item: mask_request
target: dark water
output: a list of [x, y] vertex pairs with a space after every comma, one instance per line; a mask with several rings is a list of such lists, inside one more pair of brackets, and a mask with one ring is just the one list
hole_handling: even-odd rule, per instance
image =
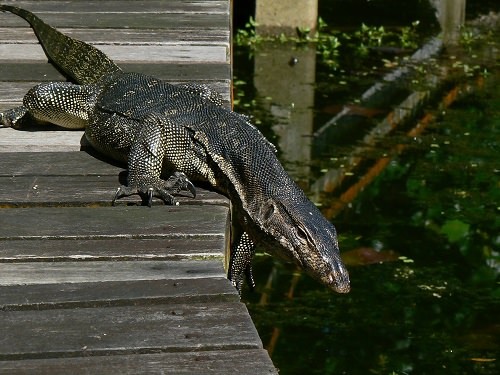
[[[500, 69], [498, 57], [478, 61], [474, 71], [446, 84], [434, 100], [416, 118], [433, 115], [423, 133], [409, 138], [407, 134], [413, 123], [364, 148], [362, 152], [364, 169], [354, 171], [355, 177], [384, 159], [382, 171], [331, 218], [337, 228], [343, 257], [350, 271], [352, 290], [348, 295], [335, 294], [289, 265], [281, 263], [260, 251], [253, 263], [258, 286], [255, 292], [245, 290], [244, 297], [264, 344], [282, 374], [500, 374], [500, 280], [500, 157]], [[315, 101], [313, 130], [317, 130], [332, 113], [332, 106], [351, 102], [388, 70], [378, 54], [356, 68], [357, 74], [348, 74], [349, 66], [341, 67], [334, 72], [318, 63], [316, 67]], [[273, 133], [276, 123], [267, 106], [258, 103], [273, 100], [261, 98], [251, 83], [253, 59], [248, 59], [247, 50], [239, 50], [235, 61], [235, 75], [246, 82], [238, 87], [244, 98], [236, 109], [254, 115], [266, 135], [279, 143], [280, 137]], [[284, 162], [293, 173], [306, 170], [308, 175], [296, 175], [307, 191], [326, 170], [337, 167], [360, 143], [334, 145], [329, 153], [311, 152], [312, 158], [304, 161]], [[338, 202], [342, 187], [330, 193], [310, 194], [328, 216]], [[458, 85], [463, 93], [446, 109], [438, 107], [442, 96]], [[446, 52], [444, 58], [453, 65], [462, 58], [453, 51]], [[488, 49], [498, 48], [497, 37], [480, 43], [490, 43]], [[470, 57], [476, 53], [467, 48], [464, 54]]]

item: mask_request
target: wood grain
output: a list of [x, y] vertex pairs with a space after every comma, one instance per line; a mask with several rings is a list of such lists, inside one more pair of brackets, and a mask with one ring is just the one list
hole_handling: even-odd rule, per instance
[[[2, 168], [0, 172], [0, 207], [38, 206], [43, 205], [59, 206], [92, 205], [110, 206], [117, 187], [126, 183], [126, 167], [99, 155], [91, 155], [85, 152], [50, 152], [44, 153], [34, 152], [7, 152], [2, 154]], [[229, 206], [228, 199], [214, 192], [198, 188], [194, 199], [190, 192], [182, 192], [175, 196], [180, 205], [214, 205]], [[140, 204], [141, 200], [137, 195], [116, 202], [116, 205]], [[163, 205], [163, 201], [155, 200], [154, 204]]]
[[69, 371], [74, 375], [103, 374], [111, 375], [138, 374], [211, 375], [257, 374], [261, 375], [278, 374], [272, 363], [266, 351], [262, 349], [245, 349], [247, 350], [207, 351], [147, 354], [137, 355], [104, 356], [55, 359], [12, 361], [0, 361], [0, 374], [19, 375], [28, 373], [32, 375], [66, 375]]
[[33, 285], [69, 283], [135, 281], [143, 280], [184, 279], [210, 278], [217, 277], [224, 278], [225, 274], [222, 259], [216, 260], [192, 260], [181, 261], [116, 261], [98, 262], [94, 261], [64, 262], [32, 262], [0, 263], [0, 285]]
[[0, 240], [32, 239], [95, 239], [118, 238], [167, 238], [171, 237], [188, 238], [199, 236], [219, 236], [225, 232], [228, 212], [227, 207], [213, 206], [208, 210], [200, 210], [198, 206], [187, 205], [179, 206], [129, 207], [122, 206], [118, 207], [41, 207], [10, 209], [3, 209], [0, 218]]
[[222, 258], [225, 245], [223, 236], [191, 236], [188, 241], [183, 237], [173, 237], [151, 238], [144, 239], [138, 238], [87, 239], [60, 239], [54, 240], [42, 239], [0, 241], [0, 262], [8, 263], [29, 261], [33, 262], [102, 261], [159, 260], [178, 260]]
[[[146, 45], [104, 45], [98, 46], [100, 50], [117, 63], [123, 62], [142, 63], [178, 63], [182, 62], [189, 63], [197, 63], [201, 62], [214, 63], [218, 62], [223, 63], [227, 61], [229, 54], [226, 46], [198, 45], [183, 45], [173, 44], [168, 46]], [[9, 60], [16, 60], [30, 62], [44, 62], [48, 59], [39, 45], [24, 44], [21, 49], [19, 44], [9, 43], [4, 43], [0, 45], [0, 56], [9, 56]]]
[[0, 360], [123, 354], [211, 350], [260, 349], [262, 345], [245, 306], [240, 303], [191, 303], [187, 304], [165, 304], [149, 306], [126, 306], [97, 308], [61, 309], [34, 311], [0, 311], [0, 319], [3, 326], [10, 328], [3, 330], [0, 342]]
[[[136, 63], [127, 61], [119, 64], [124, 71], [141, 73], [151, 75], [166, 81], [174, 83], [185, 83], [195, 81], [216, 87], [221, 86], [223, 81], [227, 85], [230, 75], [230, 68], [227, 64], [205, 63], [207, 62], [184, 64], [179, 63], [159, 64], [152, 64]], [[67, 79], [61, 74], [50, 64], [45, 61], [41, 62], [28, 62], [15, 63], [7, 61], [0, 64], [0, 82], [37, 82], [64, 81]]]
[[102, 281], [90, 282], [92, 281], [50, 284], [0, 285], [0, 310], [6, 311], [86, 308], [130, 305], [134, 306], [163, 304], [167, 303], [218, 302], [239, 302], [239, 297], [234, 292], [234, 288], [225, 277], [208, 277], [206, 278], [180, 279], [167, 278], [159, 280], [142, 280]]

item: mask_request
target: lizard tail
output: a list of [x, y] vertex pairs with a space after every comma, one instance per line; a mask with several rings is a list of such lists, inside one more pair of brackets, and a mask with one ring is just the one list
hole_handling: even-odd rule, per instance
[[0, 11], [7, 11], [17, 15], [24, 19], [29, 23], [38, 39], [46, 55], [49, 59], [61, 73], [78, 84], [93, 84], [97, 83], [104, 77], [122, 70], [115, 63], [102, 52], [96, 48], [84, 42], [69, 37], [43, 22], [39, 17], [28, 11], [17, 7], [6, 5], [0, 5]]

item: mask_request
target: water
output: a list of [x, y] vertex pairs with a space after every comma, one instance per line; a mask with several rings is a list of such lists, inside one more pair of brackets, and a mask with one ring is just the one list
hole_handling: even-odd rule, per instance
[[[340, 110], [339, 104], [353, 103], [360, 94], [391, 69], [379, 51], [353, 69], [349, 64], [332, 69], [316, 63], [313, 108], [298, 102], [291, 108], [284, 98], [261, 96], [263, 89], [270, 89], [261, 82], [254, 86], [249, 77], [255, 62], [247, 59], [246, 50], [235, 59], [236, 76], [242, 81], [237, 89], [243, 92], [238, 110], [252, 114], [265, 134], [280, 145], [282, 161], [332, 220], [338, 229], [342, 255], [350, 271], [352, 290], [348, 295], [334, 294], [293, 267], [260, 252], [253, 263], [258, 286], [256, 292], [244, 291], [244, 297], [264, 344], [282, 374], [499, 374], [500, 332], [500, 293], [499, 282], [500, 260], [500, 167], [498, 151], [500, 147], [500, 69], [497, 56], [483, 56], [469, 45], [465, 50], [449, 49], [442, 58], [448, 66], [456, 66], [463, 74], [465, 65], [473, 70], [446, 84], [434, 101], [418, 114], [417, 119], [432, 115], [425, 131], [412, 137], [407, 136], [416, 124], [412, 121], [379, 140], [364, 145], [357, 137], [334, 144], [327, 150], [303, 152], [307, 145], [315, 147], [309, 137], [300, 137], [299, 145], [286, 138], [287, 134], [295, 132], [294, 118], [300, 122], [298, 134], [315, 131]], [[318, 192], [313, 188], [325, 173], [345, 165], [354, 154], [363, 159], [359, 167], [352, 169], [351, 179], [357, 179], [383, 160], [384, 168], [345, 204], [338, 210], [339, 194], [353, 185], [349, 177], [329, 192]], [[440, 98], [458, 84], [463, 92], [447, 109], [439, 106]], [[359, 108], [367, 126], [373, 125], [384, 115], [379, 107], [368, 112]], [[478, 41], [475, 48], [499, 51], [496, 38]], [[297, 78], [290, 83], [306, 89], [309, 84]], [[267, 50], [266, 55], [281, 49], [275, 45]], [[353, 133], [366, 131], [361, 125]]]

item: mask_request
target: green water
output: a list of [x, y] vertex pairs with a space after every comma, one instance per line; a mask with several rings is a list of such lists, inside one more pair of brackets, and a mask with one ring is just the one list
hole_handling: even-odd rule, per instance
[[[486, 75], [478, 70], [468, 78], [461, 77], [461, 88], [472, 87], [469, 93], [463, 93], [447, 110], [431, 104], [423, 111], [435, 116], [423, 133], [415, 137], [406, 137], [407, 129], [396, 132], [371, 148], [365, 157], [366, 164], [375, 163], [388, 153], [392, 158], [384, 170], [332, 219], [339, 233], [340, 246], [351, 276], [352, 290], [348, 295], [335, 294], [289, 265], [281, 263], [260, 251], [253, 263], [258, 286], [256, 292], [244, 291], [244, 297], [264, 344], [282, 374], [500, 374], [500, 221], [499, 217], [500, 205], [500, 70], [498, 60], [489, 63]], [[371, 68], [366, 82], [357, 79], [351, 90], [342, 85], [317, 84], [315, 122], [320, 123], [330, 115], [322, 110], [331, 98], [348, 101], [360, 94], [377, 76]], [[306, 162], [312, 167], [303, 180], [315, 180], [332, 161], [348, 153], [350, 148], [339, 145], [335, 154], [318, 156]], [[240, 109], [262, 120], [261, 128], [273, 139], [271, 119], [263, 120], [266, 111], [257, 105], [242, 105]], [[319, 203], [326, 210], [339, 198], [334, 193], [321, 195]], [[258, 96], [248, 84], [246, 95], [258, 101]], [[319, 65], [317, 77], [332, 75]], [[245, 75], [244, 60], [236, 74]], [[402, 144], [402, 151], [394, 154], [389, 151]]]
[[[257, 258], [255, 265], [258, 281], [263, 284], [274, 271], [274, 281], [271, 290], [260, 289], [255, 293], [246, 293], [245, 297], [264, 343], [268, 346], [277, 329], [280, 335], [271, 357], [283, 374], [403, 374], [407, 373], [424, 374], [498, 374], [500, 298], [499, 271], [500, 220], [498, 216], [500, 197], [499, 180], [500, 74], [488, 80], [485, 90], [467, 96], [456, 103], [420, 137], [420, 142], [392, 161], [385, 171], [347, 208], [334, 221], [340, 234], [341, 247], [347, 254], [352, 253], [349, 268], [353, 289], [349, 295], [337, 295], [329, 292], [306, 276], [301, 274], [291, 299], [285, 297], [292, 283], [294, 270], [264, 256]], [[370, 264], [369, 249], [381, 252], [394, 251], [398, 258], [389, 253], [381, 264]], [[368, 249], [365, 258], [355, 255], [361, 249]], [[262, 305], [259, 301], [263, 293], [267, 294], [268, 302]]]

